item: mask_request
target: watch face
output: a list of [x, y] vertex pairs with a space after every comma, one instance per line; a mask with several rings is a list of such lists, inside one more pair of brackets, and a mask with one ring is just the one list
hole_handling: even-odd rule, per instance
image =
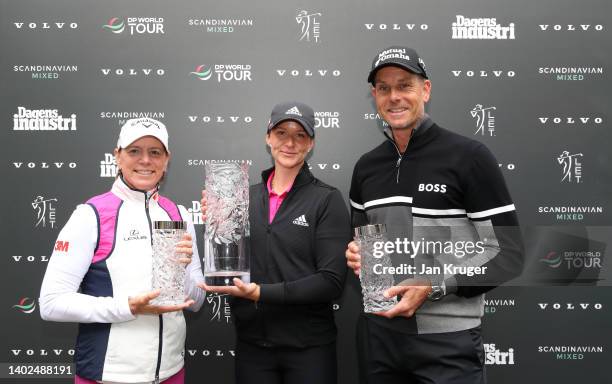
[[435, 301], [440, 299], [443, 295], [443, 293], [441, 287], [437, 286], [433, 286], [435, 287], [432, 287], [432, 290], [428, 296], [428, 299], [432, 301]]

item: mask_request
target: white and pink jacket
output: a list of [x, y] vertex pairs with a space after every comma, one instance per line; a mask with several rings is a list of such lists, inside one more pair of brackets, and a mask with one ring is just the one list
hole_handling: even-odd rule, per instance
[[95, 197], [77, 207], [59, 235], [42, 284], [40, 299], [41, 317], [46, 320], [80, 323], [75, 352], [76, 375], [86, 379], [116, 382], [150, 382], [170, 377], [183, 367], [184, 349], [186, 327], [182, 311], [159, 315], [133, 315], [129, 309], [128, 297], [151, 291], [152, 249], [151, 227], [154, 220], [182, 220], [188, 222], [188, 231], [194, 240], [192, 261], [187, 268], [185, 287], [187, 295], [197, 302], [189, 309], [197, 311], [203, 303], [206, 294], [195, 285], [203, 280], [193, 224], [185, 208], [156, 193], [133, 190], [118, 177], [110, 192]]

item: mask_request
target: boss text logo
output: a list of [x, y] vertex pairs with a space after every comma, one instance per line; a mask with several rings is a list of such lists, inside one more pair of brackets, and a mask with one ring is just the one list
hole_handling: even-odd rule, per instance
[[447, 188], [446, 184], [425, 184], [421, 183], [418, 187], [418, 191], [423, 192], [423, 191], [427, 192], [431, 192], [446, 193], [446, 188]]

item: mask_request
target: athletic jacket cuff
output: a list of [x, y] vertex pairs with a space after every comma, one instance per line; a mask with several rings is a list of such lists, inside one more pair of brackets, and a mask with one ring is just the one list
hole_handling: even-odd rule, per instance
[[444, 280], [444, 281], [446, 289], [446, 295], [454, 293], [456, 293], [457, 289], [457, 281], [455, 277], [451, 276]]
[[267, 284], [260, 284], [260, 297], [259, 301], [267, 303], [272, 303], [283, 304], [285, 300], [285, 285], [282, 281], [281, 283]]
[[132, 314], [130, 309], [129, 302], [129, 296], [126, 296], [122, 297], [116, 298], [118, 307], [118, 314], [120, 318], [124, 321], [129, 321], [134, 319], [137, 317], [133, 314]]

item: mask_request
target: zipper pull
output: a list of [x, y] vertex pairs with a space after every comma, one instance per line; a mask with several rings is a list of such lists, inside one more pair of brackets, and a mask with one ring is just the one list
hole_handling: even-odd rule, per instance
[[149, 194], [149, 192], [146, 192], [145, 195], [145, 208], [148, 209], [149, 207], [149, 202], [152, 195], [153, 194]]
[[400, 165], [402, 159], [402, 155], [401, 157], [400, 155], [396, 163], [396, 170], [397, 168], [396, 177], [396, 184], [399, 184]]

